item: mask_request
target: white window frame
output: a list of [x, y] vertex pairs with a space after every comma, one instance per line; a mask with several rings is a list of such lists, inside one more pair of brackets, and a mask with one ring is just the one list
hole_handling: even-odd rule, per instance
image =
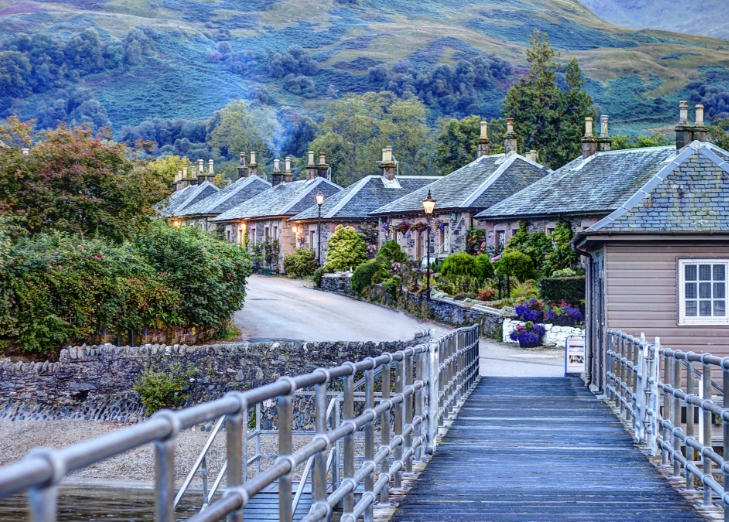
[[[729, 259], [715, 258], [687, 258], [678, 260], [677, 268], [678, 274], [678, 325], [729, 325], [729, 308], [726, 303], [729, 299]], [[725, 316], [686, 316], [686, 290], [685, 267], [693, 264], [697, 265], [704, 264], [716, 265], [723, 264], [725, 268], [724, 270]], [[713, 283], [717, 281], [712, 280], [712, 297], [713, 295]]]

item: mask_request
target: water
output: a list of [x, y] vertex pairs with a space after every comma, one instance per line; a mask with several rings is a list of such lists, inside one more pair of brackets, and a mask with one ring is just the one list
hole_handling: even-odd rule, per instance
[[[58, 522], [87, 521], [126, 522], [144, 520], [154, 519], [154, 500], [152, 490], [145, 489], [101, 487], [97, 489], [91, 489], [87, 487], [62, 487], [59, 492]], [[0, 499], [0, 522], [24, 522], [30, 520], [26, 494], [20, 494], [6, 499]], [[178, 520], [185, 520], [197, 513], [200, 507], [194, 500], [201, 501], [201, 492], [191, 492], [188, 499], [183, 498], [177, 509]]]

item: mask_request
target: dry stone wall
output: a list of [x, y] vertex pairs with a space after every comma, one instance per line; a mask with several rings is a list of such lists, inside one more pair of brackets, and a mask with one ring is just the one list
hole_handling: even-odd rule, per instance
[[[118, 347], [110, 345], [71, 347], [62, 351], [58, 362], [29, 363], [4, 361], [0, 367], [0, 418], [15, 420], [80, 419], [122, 422], [135, 422], [143, 418], [143, 410], [138, 396], [132, 388], [147, 367], [173, 374], [190, 372], [187, 405], [213, 400], [232, 390], [244, 390], [274, 381], [281, 376], [307, 373], [320, 366], [329, 367], [348, 361], [356, 361], [388, 351], [395, 351], [408, 346], [412, 342], [280, 342], [271, 342], [235, 343], [198, 346], [174, 345], [147, 345], [139, 347]], [[299, 430], [309, 424], [308, 400], [301, 398]], [[264, 428], [275, 423], [275, 404], [262, 414]]]

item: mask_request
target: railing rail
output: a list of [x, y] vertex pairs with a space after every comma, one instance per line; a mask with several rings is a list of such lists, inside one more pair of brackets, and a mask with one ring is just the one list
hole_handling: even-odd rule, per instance
[[[330, 368], [319, 368], [310, 373], [293, 377], [285, 376], [272, 383], [243, 392], [231, 392], [220, 399], [174, 412], [166, 410], [155, 413], [148, 421], [58, 450], [39, 448], [30, 452], [23, 460], [0, 468], [0, 498], [27, 490], [32, 520], [38, 522], [56, 521], [58, 483], [68, 474], [148, 443], [155, 444], [155, 521], [175, 521], [174, 466], [175, 437], [185, 429], [225, 417], [227, 465], [225, 471], [227, 487], [221, 498], [190, 519], [195, 522], [219, 520], [242, 521], [244, 508], [253, 496], [278, 480], [279, 519], [286, 522], [293, 519], [292, 471], [313, 456], [312, 508], [304, 520], [310, 522], [326, 519], [337, 505], [343, 507], [342, 522], [353, 521], [363, 514], [371, 521], [373, 505], [378, 496], [386, 501], [389, 484], [400, 485], [402, 471], [412, 470], [412, 460], [419, 458], [422, 446], [430, 453], [435, 452], [439, 426], [478, 381], [478, 326], [457, 329], [428, 343]], [[249, 480], [244, 480], [245, 454], [248, 437], [247, 414], [249, 409], [269, 400], [278, 401], [278, 456], [272, 465]], [[292, 441], [292, 399], [295, 391], [314, 388], [316, 434], [310, 442], [294, 452]], [[338, 380], [343, 382], [341, 410], [335, 401], [335, 414], [343, 419], [329, 429], [326, 415], [328, 386]], [[364, 372], [364, 412], [354, 416], [355, 376]], [[355, 434], [361, 430], [364, 436], [364, 460], [355, 459]], [[343, 446], [343, 479], [338, 468], [339, 455], [333, 458], [329, 450], [338, 443]], [[375, 380], [378, 369], [381, 391], [376, 401]], [[365, 489], [356, 503], [354, 493], [361, 483]], [[327, 461], [331, 461], [333, 469], [329, 486]], [[392, 369], [395, 375], [394, 394], [391, 388]], [[379, 445], [375, 436], [378, 422], [380, 427]], [[391, 415], [394, 415], [394, 433], [391, 433]], [[201, 468], [205, 455], [196, 465]]]
[[[614, 403], [626, 420], [632, 421], [635, 442], [645, 443], [653, 456], [661, 455], [662, 466], [672, 467], [672, 476], [685, 478], [687, 491], [696, 490], [695, 478], [700, 483], [704, 506], [716, 505], [724, 510], [724, 521], [729, 522], [729, 395], [723, 393], [729, 388], [729, 357], [720, 357], [707, 353], [684, 352], [661, 346], [659, 337], [652, 343], [647, 342], [643, 334], [638, 339], [618, 330], [608, 330], [606, 396]], [[712, 381], [712, 370], [722, 372], [722, 385]], [[721, 431], [712, 429], [714, 417], [721, 421]], [[714, 471], [723, 476], [721, 481], [716, 479]], [[721, 455], [714, 449], [721, 446]], [[697, 413], [699, 426], [697, 431], [696, 420]]]

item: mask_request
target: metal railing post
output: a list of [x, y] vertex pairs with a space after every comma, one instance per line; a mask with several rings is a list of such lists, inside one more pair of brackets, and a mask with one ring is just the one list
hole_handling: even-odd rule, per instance
[[[395, 413], [394, 425], [395, 431], [395, 436], [402, 436], [403, 432], [403, 422], [404, 404], [400, 403], [394, 407]], [[395, 361], [396, 377], [395, 388], [395, 393], [399, 394], [403, 392], [403, 365], [404, 361], [400, 360], [401, 361]], [[394, 456], [396, 460], [401, 460], [403, 455], [403, 443], [396, 446]], [[402, 471], [396, 471], [394, 478], [394, 487], [398, 488], [401, 487]]]
[[[686, 457], [687, 463], [685, 467], [686, 485], [686, 490], [693, 490], [694, 486], [693, 475], [689, 468], [689, 463], [693, 463], [696, 459], [695, 449], [686, 444]], [[690, 402], [686, 401], [686, 433], [687, 439], [694, 436], [694, 407]], [[694, 395], [694, 377], [693, 364], [687, 357], [686, 386], [686, 391], [687, 395]], [[693, 352], [689, 352], [689, 356]]]
[[[672, 445], [674, 453], [672, 458], [673, 462], [673, 475], [678, 478], [681, 473], [681, 464], [676, 456], [676, 452], [680, 453], [681, 447], [681, 441], [675, 428], [680, 427], [681, 421], [681, 399], [674, 393], [672, 396], [672, 403], [671, 422], [674, 428], [674, 434], [672, 440]], [[681, 360], [677, 358], [674, 351], [671, 381], [671, 385], [674, 390], [680, 388], [681, 384]]]
[[[391, 368], [389, 361], [383, 364], [381, 374], [381, 393], [382, 401], [388, 401], [391, 395], [391, 378], [390, 380]], [[381, 417], [381, 446], [385, 447], [390, 445], [390, 408], [383, 410]], [[385, 504], [389, 503], [389, 483], [384, 485], [380, 493], [380, 503]], [[383, 475], [389, 473], [390, 461], [390, 457], [382, 459], [380, 471]]]
[[[726, 466], [722, 466], [723, 476], [723, 488], [725, 493], [723, 499], [722, 504], [724, 511], [724, 521], [729, 522], [729, 505], [726, 501], [729, 491], [729, 471]], [[729, 408], [729, 370], [726, 365], [726, 361], [722, 361], [723, 387], [723, 396], [722, 405], [724, 409]], [[723, 438], [723, 459], [726, 461], [729, 457], [729, 422], [722, 418]]]
[[[414, 416], [420, 418], [420, 423], [414, 427], [414, 437], [418, 438], [421, 437], [423, 423], [424, 401], [424, 388], [420, 388], [415, 392], [414, 399]], [[415, 377], [416, 381], [424, 381], [424, 370], [425, 354], [421, 353], [414, 356], [416, 358], [415, 365]], [[421, 460], [421, 445], [415, 449], [414, 458], [417, 462]]]
[[[293, 452], [292, 435], [293, 405], [293, 393], [296, 389], [292, 379], [288, 378], [291, 385], [289, 393], [279, 396], [278, 401], [278, 433], [279, 455], [278, 459], [285, 459], [289, 458]], [[280, 522], [292, 522], [293, 518], [292, 505], [293, 498], [292, 483], [292, 475], [293, 471], [293, 467], [290, 471], [279, 478], [279, 518]]]
[[[325, 504], [327, 497], [327, 471], [326, 464], [327, 458], [325, 452], [321, 451], [315, 455], [314, 468], [313, 504]], [[315, 385], [315, 403], [316, 413], [315, 426], [317, 435], [326, 436], [327, 428], [327, 383]]]
[[[671, 395], [663, 388], [663, 409], [662, 418], [666, 420], [670, 419], [671, 403]], [[670, 383], [671, 377], [672, 358], [665, 354], [664, 355], [664, 383], [666, 384]], [[662, 449], [662, 465], [667, 466], [669, 465], [669, 458], [668, 449], [664, 446]], [[664, 423], [663, 430], [663, 442], [666, 443], [671, 440], [669, 428]]]
[[[56, 522], [57, 518], [58, 485], [55, 482], [45, 487], [32, 488], [28, 490], [28, 497], [30, 508], [30, 513], [32, 522]], [[46, 451], [43, 449], [36, 452], [36, 454]]]
[[175, 522], [174, 496], [174, 462], [175, 438], [180, 430], [179, 420], [168, 410], [160, 410], [154, 414], [152, 418], [163, 418], [167, 420], [170, 426], [170, 433], [165, 439], [155, 441], [155, 522]]
[[[373, 462], [375, 451], [375, 431], [376, 415], [373, 419], [367, 422], [364, 427], [365, 445], [365, 464], [372, 464], [372, 471], [368, 473], [364, 480], [364, 488], [365, 492], [373, 493], [374, 487], [375, 467]], [[374, 392], [374, 369], [365, 370], [365, 411], [373, 410], [375, 405]], [[373, 508], [374, 498], [372, 503], [370, 503], [365, 510], [364, 517], [365, 522], [373, 522]]]
[[[703, 413], [703, 445], [711, 449], [712, 443], [711, 424], [712, 418], [712, 414], [709, 410], [702, 407]], [[703, 373], [702, 377], [703, 399], [710, 402], [712, 398], [711, 383], [711, 366], [704, 362], [702, 366]], [[708, 483], [704, 483], [703, 492], [703, 506], [711, 506], [711, 501], [712, 491]], [[704, 475], [711, 476], [712, 470], [712, 461], [708, 455], [703, 452], [703, 469]], [[725, 454], [724, 458], [728, 457]]]
[[[652, 456], [658, 456], [658, 432], [659, 428], [658, 413], [659, 408], [658, 403], [658, 387], [660, 359], [660, 338], [656, 337], [655, 339], [653, 352], [651, 356], [650, 391], [650, 396], [649, 407], [651, 411], [651, 432], [649, 444], [651, 449]], [[650, 356], [650, 348], [649, 353]]]
[[[355, 370], [354, 365], [350, 363], [351, 373], [343, 378], [344, 382], [344, 390], [343, 419], [345, 424], [354, 418], [354, 376]], [[343, 464], [344, 470], [344, 481], [352, 480], [354, 476], [354, 442], [355, 432], [347, 434], [344, 438], [343, 447], [344, 460]], [[343, 514], [352, 513], [354, 506], [354, 491], [352, 490], [343, 498]]]
[[635, 440], [640, 443], [645, 442], [645, 410], [646, 398], [645, 389], [647, 369], [647, 358], [645, 354], [647, 351], [645, 340], [645, 336], [641, 334], [640, 341], [636, 347], [637, 355], [637, 361], [635, 378], [634, 399], [634, 405], [635, 411], [634, 420]]
[[[227, 487], [232, 488], [243, 484], [243, 470], [245, 465], [243, 460], [242, 449], [245, 442], [243, 434], [243, 414], [240, 413], [232, 415], [227, 415], [225, 419], [227, 462]], [[228, 522], [243, 522], [243, 508], [228, 515]], [[243, 411], [247, 411], [247, 405], [243, 403], [241, 409]]]
[[[413, 363], [414, 355], [406, 350], [405, 352], [403, 389], [404, 389], [411, 385], [413, 380]], [[405, 398], [404, 405], [404, 412], [405, 424], [411, 424], [413, 417], [413, 395], [410, 395]], [[405, 448], [411, 448], [413, 443], [413, 432], [411, 431], [405, 436]], [[408, 457], [405, 462], [405, 472], [412, 473], [412, 457]]]

